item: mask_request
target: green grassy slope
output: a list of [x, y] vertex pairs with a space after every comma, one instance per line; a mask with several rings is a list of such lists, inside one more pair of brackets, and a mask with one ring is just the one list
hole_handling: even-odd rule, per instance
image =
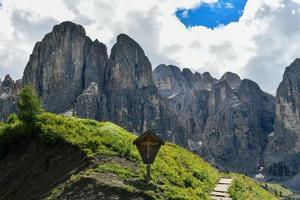
[[234, 180], [229, 192], [233, 200], [246, 200], [250, 199], [261, 200], [265, 199], [268, 200], [274, 200], [278, 199], [278, 197], [274, 197], [276, 196], [271, 194], [266, 190], [264, 189], [252, 179], [248, 177], [241, 175], [237, 175], [235, 174], [231, 176], [234, 177]]
[[[113, 184], [113, 185], [129, 192], [139, 192], [153, 199], [210, 199], [209, 194], [222, 174], [199, 157], [184, 149], [171, 143], [167, 143], [161, 149], [156, 160], [152, 166], [152, 180], [148, 186], [144, 185], [143, 180], [145, 173], [145, 166], [142, 162], [136, 149], [132, 143], [136, 136], [122, 128], [110, 122], [97, 122], [92, 120], [61, 116], [48, 113], [44, 113], [38, 117], [35, 128], [26, 128], [23, 123], [16, 119], [10, 119], [8, 123], [2, 123], [0, 126], [0, 160], [5, 154], [5, 143], [11, 138], [26, 134], [34, 134], [47, 144], [52, 144], [61, 141], [77, 146], [93, 161], [94, 165], [82, 172], [72, 175], [70, 180], [56, 187], [49, 195], [48, 199], [54, 199], [63, 194], [75, 185], [80, 183], [87, 178], [92, 178], [101, 182], [107, 185]], [[235, 175], [231, 175], [237, 177], [230, 191], [234, 199], [238, 200], [252, 199], [276, 199], [275, 197], [250, 179]]]

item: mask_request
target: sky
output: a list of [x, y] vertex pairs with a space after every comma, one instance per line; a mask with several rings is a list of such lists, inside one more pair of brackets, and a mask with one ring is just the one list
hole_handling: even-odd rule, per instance
[[208, 71], [216, 78], [220, 78], [224, 72], [230, 71], [238, 74], [243, 78], [247, 78], [256, 81], [262, 89], [274, 95], [282, 77], [284, 70], [296, 57], [300, 57], [300, 0], [151, 0], [4, 0], [0, 0], [0, 76], [2, 80], [7, 72], [15, 79], [21, 78], [25, 67], [35, 43], [41, 40], [45, 34], [51, 31], [53, 26], [64, 21], [72, 21], [85, 27], [87, 35], [106, 44], [109, 52], [116, 40], [116, 36], [121, 33], [126, 33], [140, 44], [151, 61], [153, 68], [160, 64], [172, 64], [182, 68], [186, 67], [201, 73]]
[[225, 26], [233, 22], [238, 22], [243, 13], [247, 0], [220, 0], [213, 3], [205, 3], [205, 2], [194, 8], [187, 9], [185, 8], [178, 9], [175, 13], [178, 19], [188, 28], [196, 26], [203, 26], [212, 29], [219, 27], [221, 25]]

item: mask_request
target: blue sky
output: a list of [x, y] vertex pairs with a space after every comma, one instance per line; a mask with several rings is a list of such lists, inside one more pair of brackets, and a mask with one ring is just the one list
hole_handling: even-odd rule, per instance
[[227, 25], [232, 22], [238, 22], [244, 11], [247, 0], [220, 0], [217, 2], [212, 4], [204, 3], [195, 8], [187, 9], [178, 9], [175, 14], [180, 21], [187, 27], [204, 26], [208, 28], [213, 29], [221, 25]]

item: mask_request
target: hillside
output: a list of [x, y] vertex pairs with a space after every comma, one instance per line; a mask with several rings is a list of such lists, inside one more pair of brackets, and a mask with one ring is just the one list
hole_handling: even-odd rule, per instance
[[[7, 123], [2, 123], [0, 127], [0, 172], [0, 199], [125, 199], [209, 199], [209, 194], [213, 189], [215, 184], [223, 174], [197, 156], [182, 148], [172, 143], [165, 143], [152, 167], [152, 181], [146, 186], [143, 181], [145, 173], [145, 166], [142, 162], [136, 149], [131, 143], [137, 136], [110, 122], [97, 122], [93, 120], [81, 119], [74, 117], [68, 117], [47, 113], [39, 115], [34, 127], [26, 126], [14, 116], [10, 117]], [[236, 200], [248, 198], [254, 199], [277, 199], [249, 178], [238, 175], [228, 175], [236, 178], [230, 191]]]

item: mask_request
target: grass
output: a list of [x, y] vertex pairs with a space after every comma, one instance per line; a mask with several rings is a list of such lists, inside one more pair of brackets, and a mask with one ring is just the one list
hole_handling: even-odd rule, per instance
[[[85, 174], [103, 174], [107, 173], [114, 174], [124, 182], [124, 187], [131, 191], [133, 187], [139, 189], [139, 186], [134, 185], [130, 185], [130, 180], [139, 180], [138, 183], [143, 183], [143, 179], [145, 175], [145, 166], [142, 162], [136, 148], [132, 143], [137, 137], [124, 129], [110, 122], [98, 122], [93, 120], [62, 116], [49, 113], [44, 113], [38, 116], [34, 127], [27, 128], [22, 122], [15, 118], [6, 123], [0, 123], [0, 160], [6, 153], [5, 145], [8, 141], [21, 136], [38, 136], [42, 142], [51, 145], [61, 141], [78, 146], [89, 157], [96, 160], [99, 156], [107, 158], [105, 162], [101, 162], [84, 173], [75, 175], [69, 182], [77, 181]], [[156, 199], [172, 199], [176, 200], [185, 199], [210, 199], [209, 195], [218, 180], [223, 174], [218, 171], [198, 156], [174, 144], [167, 142], [161, 149], [154, 163], [151, 167], [151, 173], [152, 179], [150, 183], [151, 187], [142, 188], [144, 193]], [[248, 178], [237, 175], [233, 175], [236, 177], [230, 192], [235, 200], [244, 199], [276, 199], [273, 195]], [[131, 164], [129, 166], [114, 162], [110, 162], [116, 158], [120, 158]], [[64, 187], [59, 187], [54, 189], [55, 193], [59, 193]]]
[[264, 189], [252, 179], [242, 175], [234, 175], [234, 180], [229, 192], [233, 200], [260, 200], [275, 200], [279, 198], [277, 197], [266, 190]]
[[119, 164], [113, 163], [102, 163], [104, 164], [99, 164], [96, 168], [92, 170], [93, 174], [94, 172], [107, 173], [105, 172], [117, 174], [120, 177], [124, 179], [127, 179], [133, 176], [132, 171], [129, 167], [123, 166]]
[[278, 196], [282, 197], [286, 197], [294, 195], [294, 193], [286, 188], [278, 184], [268, 183], [264, 183], [266, 182], [262, 183], [261, 182], [261, 186], [272, 192], [272, 193], [277, 195]]

